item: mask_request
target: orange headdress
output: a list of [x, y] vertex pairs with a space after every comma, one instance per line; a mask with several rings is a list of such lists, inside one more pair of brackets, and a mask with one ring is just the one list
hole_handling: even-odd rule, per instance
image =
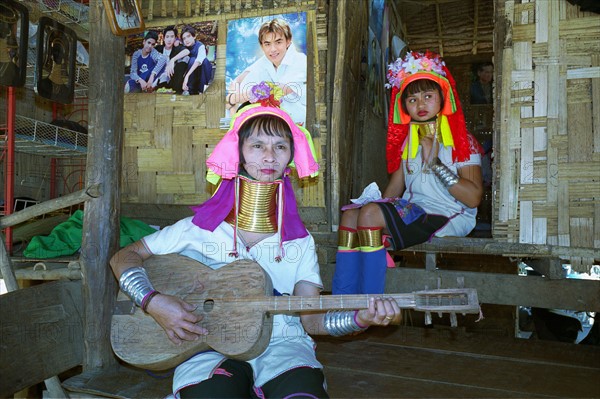
[[[409, 156], [406, 152], [411, 119], [402, 106], [401, 102], [402, 94], [409, 83], [421, 79], [426, 79], [436, 82], [441, 88], [444, 100], [439, 114], [442, 118], [441, 125], [444, 146], [453, 146], [453, 158], [454, 162], [468, 160], [472, 151], [462, 110], [456, 90], [456, 84], [445, 63], [438, 54], [429, 51], [425, 52], [410, 52], [402, 59], [398, 59], [389, 66], [387, 75], [389, 83], [385, 86], [392, 89], [388, 125], [386, 153], [388, 172], [392, 173], [398, 169], [400, 165], [401, 158]], [[411, 142], [418, 144], [418, 139]]]

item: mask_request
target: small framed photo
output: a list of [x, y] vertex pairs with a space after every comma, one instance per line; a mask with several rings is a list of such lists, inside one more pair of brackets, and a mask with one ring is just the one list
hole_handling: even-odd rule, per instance
[[73, 101], [74, 95], [77, 36], [73, 30], [48, 17], [40, 17], [37, 36], [37, 49], [36, 86], [37, 94], [52, 101], [70, 105]]
[[5, 86], [20, 87], [24, 86], [26, 77], [28, 38], [29, 20], [27, 8], [21, 4], [11, 0], [0, 2], [0, 85]]
[[116, 36], [126, 36], [142, 32], [146, 29], [145, 28], [141, 10], [140, 0], [103, 0], [103, 2], [107, 16], [110, 22], [111, 29]]

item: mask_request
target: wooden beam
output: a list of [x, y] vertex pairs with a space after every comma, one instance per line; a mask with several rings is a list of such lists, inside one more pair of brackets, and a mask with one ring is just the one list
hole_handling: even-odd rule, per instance
[[479, 19], [479, 0], [475, 0], [474, 3], [474, 20], [473, 43], [472, 54], [477, 54], [477, 47], [479, 39], [478, 37]]
[[154, 12], [154, 0], [150, 0], [148, 6], [148, 12], [146, 18], [147, 18], [145, 22], [151, 21], [153, 20]]
[[0, 229], [19, 224], [38, 216], [42, 215], [67, 207], [79, 204], [89, 199], [100, 196], [100, 184], [95, 184], [85, 189], [57, 198], [34, 205], [4, 217], [0, 218]]
[[[453, 40], [470, 41], [489, 42], [493, 41], [493, 35], [489, 34], [489, 35], [476, 36], [464, 35], [451, 35], [445, 34], [447, 35], [443, 35], [443, 39]], [[425, 35], [417, 34], [413, 35], [407, 34], [406, 36], [406, 40], [409, 40], [413, 38], [433, 40], [437, 40], [440, 39], [440, 35]]]
[[[489, 273], [438, 270], [430, 271], [424, 269], [406, 268], [395, 268], [387, 270], [385, 293], [406, 293], [421, 290], [426, 288], [434, 289], [438, 288], [438, 281], [441, 281], [440, 288], [457, 288], [457, 279], [464, 278], [464, 287], [477, 289], [480, 303], [548, 308], [565, 309], [580, 311], [600, 311], [600, 287], [598, 281], [569, 279], [554, 280], [544, 277]], [[326, 289], [331, 287], [331, 281], [335, 264], [328, 264], [321, 267], [323, 282]]]
[[89, 123], [90, 137], [86, 167], [86, 181], [90, 184], [101, 184], [103, 188], [103, 195], [87, 202], [83, 222], [81, 257], [80, 256], [83, 278], [84, 320], [86, 327], [84, 333], [85, 350], [83, 364], [84, 370], [102, 369], [116, 366], [117, 362], [110, 345], [110, 322], [117, 289], [116, 282], [108, 264], [110, 258], [118, 248], [119, 240], [120, 198], [119, 194], [122, 152], [123, 113], [124, 97], [122, 72], [125, 59], [125, 39], [112, 34], [109, 23], [101, 1], [90, 2], [90, 20], [94, 22], [91, 28], [90, 43], [90, 75], [93, 79], [89, 107]]
[[522, 258], [555, 258], [568, 259], [572, 257], [578, 257], [589, 258], [600, 260], [600, 252], [594, 248], [590, 248], [559, 246], [540, 244], [514, 243], [498, 241], [493, 239], [461, 237], [447, 237], [439, 238], [435, 237], [429, 242], [419, 244], [403, 250], [411, 252], [431, 252], [446, 253], [495, 255]]
[[426, 252], [425, 263], [425, 268], [428, 270], [432, 271], [436, 269], [436, 252]]
[[0, 374], [2, 378], [0, 385], [0, 397], [11, 397], [16, 392], [51, 378], [50, 384], [57, 380], [54, 376], [81, 364], [83, 357], [83, 335], [81, 282], [56, 281], [18, 290], [0, 296], [0, 333], [3, 341], [0, 347]]
[[567, 309], [579, 311], [600, 311], [600, 286], [598, 281], [569, 279], [554, 280], [544, 277], [472, 272], [451, 271], [437, 270], [432, 272], [421, 269], [397, 268], [389, 271], [386, 283], [386, 292], [409, 292], [423, 289], [427, 286], [431, 288], [437, 288], [437, 280], [441, 279], [443, 288], [451, 288], [456, 286], [457, 278], [464, 277], [464, 286], [468, 288], [475, 288], [478, 292], [480, 303], [548, 308]]
[[[346, 1], [337, 2], [335, 33], [337, 38], [336, 43], [336, 57], [335, 68], [333, 72], [334, 79], [333, 83], [332, 100], [327, 107], [331, 109], [330, 138], [330, 151], [329, 155], [331, 160], [328, 165], [328, 172], [332, 178], [329, 179], [330, 205], [332, 208], [337, 210], [341, 205], [340, 191], [341, 183], [339, 178], [340, 174], [340, 153], [337, 151], [340, 147], [340, 143], [343, 139], [344, 111], [344, 101], [348, 85], [344, 82], [346, 65], [343, 61], [346, 53], [346, 21], [347, 13], [346, 9], [347, 5]], [[329, 221], [331, 226], [337, 226], [339, 223], [339, 212], [335, 211], [330, 213]]]
[[560, 279], [566, 277], [563, 272], [562, 267], [562, 263], [559, 259], [549, 258], [544, 258], [542, 259], [535, 259], [529, 260], [525, 263], [537, 272], [551, 279]]
[[63, 279], [74, 280], [82, 280], [80, 262], [76, 260], [68, 262], [58, 262], [46, 259], [42, 260], [33, 260], [24, 262], [13, 259], [13, 265], [14, 275], [17, 280], [59, 280]]
[[[233, 11], [229, 12], [223, 11], [218, 14], [208, 13], [202, 8], [202, 4], [211, 5], [210, 0], [197, 0], [194, 15], [188, 16], [180, 15], [176, 18], [169, 16], [165, 8], [166, 15], [154, 15], [154, 19], [145, 21], [146, 28], [151, 28], [162, 27], [170, 25], [182, 25], [208, 21], [225, 21], [233, 19], [237, 19], [241, 16], [238, 11]], [[272, 12], [279, 14], [294, 13], [300, 10], [306, 11], [317, 8], [314, 5], [302, 3], [294, 6], [279, 7]], [[265, 10], [256, 7], [242, 10], [244, 18], [260, 17], [265, 15]], [[203, 7], [208, 9], [208, 6]]]
[[438, 35], [437, 40], [438, 38], [439, 53], [442, 57], [444, 56], [443, 41], [441, 23], [440, 6], [438, 2], [436, 2], [435, 5], [436, 13], [437, 31]]
[[451, 65], [455, 66], [459, 64], [471, 64], [484, 62], [493, 60], [494, 54], [492, 53], [483, 53], [479, 52], [478, 54], [474, 55], [449, 56], [443, 57], [447, 65]]
[[465, 1], [463, 0], [400, 0], [399, 3], [401, 4], [416, 5], [424, 7], [427, 7], [433, 5], [444, 4], [455, 3], [461, 1]]
[[6, 249], [4, 239], [4, 235], [0, 234], [0, 272], [5, 284], [8, 291], [14, 291], [19, 289], [18, 283], [12, 265], [11, 260]]

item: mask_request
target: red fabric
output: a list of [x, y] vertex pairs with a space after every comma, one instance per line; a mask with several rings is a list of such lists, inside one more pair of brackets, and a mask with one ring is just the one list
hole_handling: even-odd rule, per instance
[[394, 112], [394, 100], [398, 97], [398, 102], [402, 101], [397, 95], [400, 89], [392, 87], [391, 99], [390, 104], [390, 109], [388, 115], [388, 128], [386, 148], [386, 156], [388, 173], [393, 173], [399, 168], [401, 160], [402, 150], [402, 146], [407, 136], [409, 129], [409, 124], [396, 124], [393, 122]]

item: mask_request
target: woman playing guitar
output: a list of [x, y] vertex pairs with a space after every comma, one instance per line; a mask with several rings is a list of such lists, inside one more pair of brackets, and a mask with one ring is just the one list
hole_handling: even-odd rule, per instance
[[[272, 280], [274, 295], [319, 296], [323, 287], [313, 239], [300, 219], [289, 175], [292, 166], [300, 178], [316, 175], [318, 168], [312, 149], [310, 134], [292, 121], [289, 115], [278, 107], [277, 93], [273, 86], [263, 82], [254, 89], [253, 103], [239, 110], [232, 122], [230, 128], [208, 159], [209, 179], [221, 181], [214, 195], [204, 203], [193, 208], [195, 214], [138, 241], [115, 254], [110, 263], [123, 291], [161, 326], [170, 340], [176, 344], [201, 338], [209, 332], [200, 325], [201, 317], [194, 313], [195, 306], [177, 297], [156, 292], [142, 264], [153, 255], [178, 253], [194, 259], [213, 269], [218, 269], [238, 259], [252, 260], [259, 263]], [[235, 360], [211, 350], [196, 354], [178, 366], [174, 372], [173, 393], [175, 397], [229, 398], [284, 397], [328, 397], [321, 364], [316, 360], [314, 343], [308, 334], [327, 334], [337, 336], [357, 333], [372, 325], [386, 325], [400, 323], [401, 313], [396, 301], [388, 298], [372, 298], [367, 309], [293, 314], [274, 314], [270, 343], [263, 353], [248, 361]]]

